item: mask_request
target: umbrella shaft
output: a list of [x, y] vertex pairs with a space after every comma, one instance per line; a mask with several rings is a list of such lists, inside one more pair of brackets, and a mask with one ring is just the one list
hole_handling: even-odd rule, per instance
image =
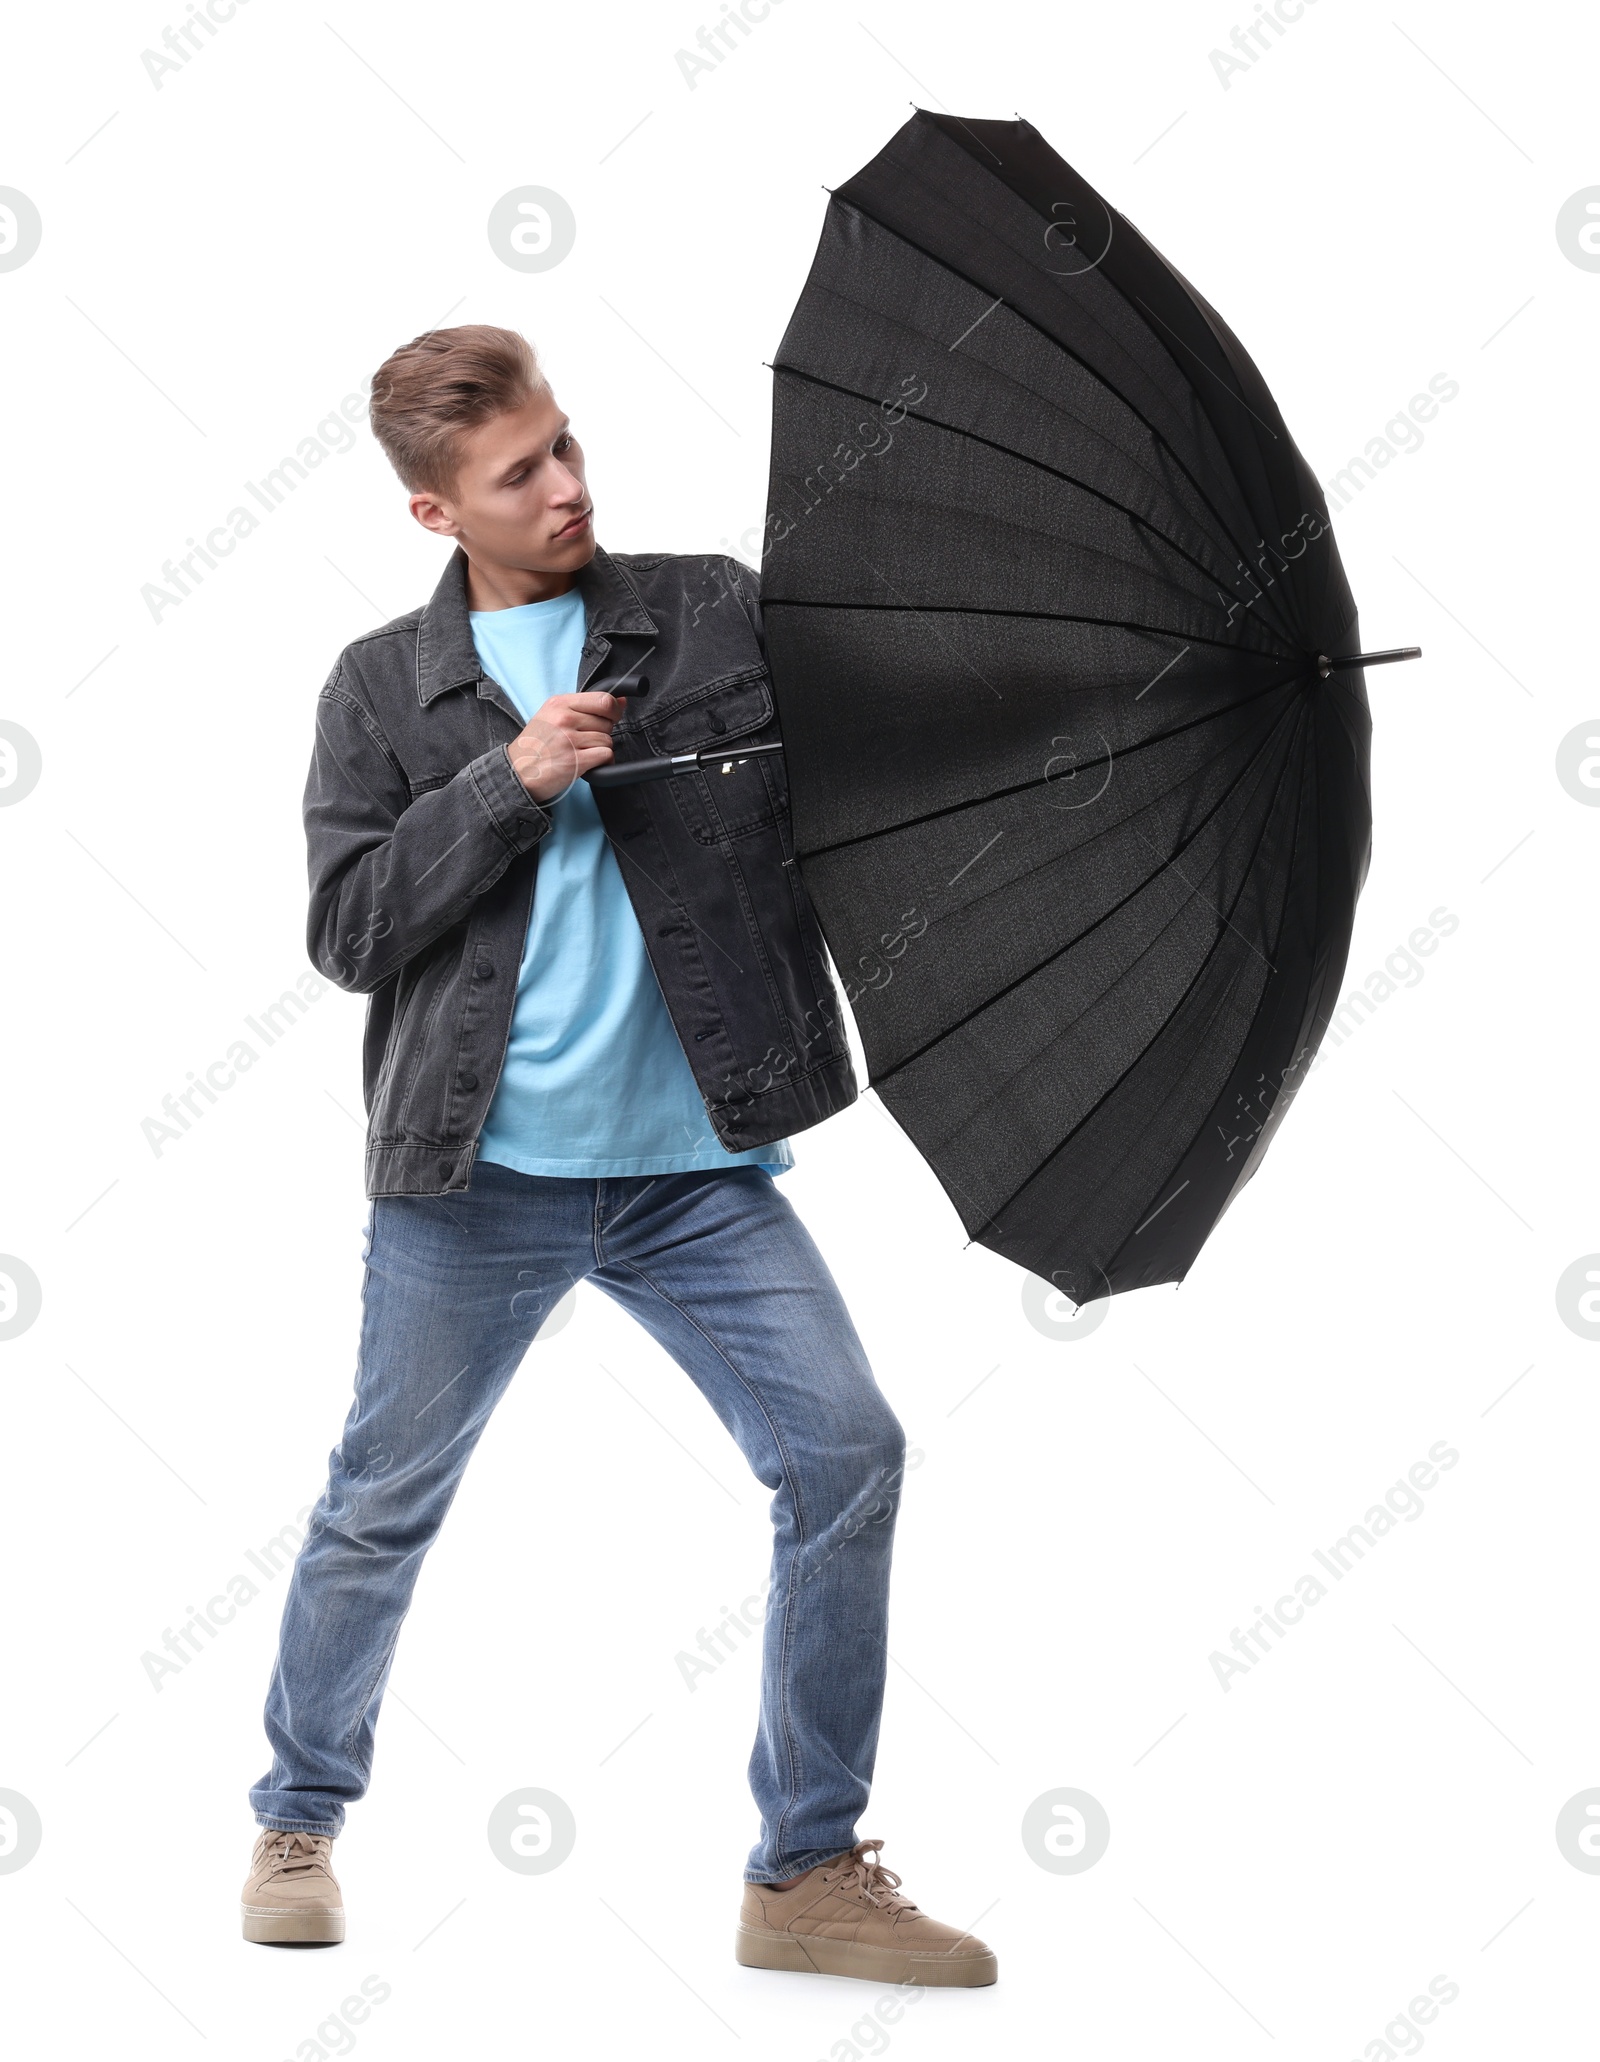
[[678, 776], [721, 761], [726, 762], [725, 770], [743, 759], [783, 751], [782, 743], [775, 741], [725, 749], [706, 747], [674, 755], [609, 764], [594, 769], [585, 777], [592, 787], [617, 787]]

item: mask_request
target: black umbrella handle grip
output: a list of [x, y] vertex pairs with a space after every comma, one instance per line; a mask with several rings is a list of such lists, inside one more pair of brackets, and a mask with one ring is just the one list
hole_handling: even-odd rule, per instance
[[612, 762], [592, 769], [584, 778], [595, 788], [622, 787], [667, 778], [694, 769], [698, 762], [698, 753], [689, 753], [666, 757], [655, 757], [624, 762]]
[[671, 756], [611, 763], [591, 770], [585, 777], [593, 788], [621, 787], [677, 776], [723, 760], [731, 764], [743, 759], [783, 750], [781, 742], [770, 742], [742, 747], [707, 747]]

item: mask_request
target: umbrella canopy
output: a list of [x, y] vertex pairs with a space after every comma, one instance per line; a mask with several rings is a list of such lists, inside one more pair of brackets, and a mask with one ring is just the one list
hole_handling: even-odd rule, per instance
[[1316, 1051], [1339, 987], [1370, 848], [1369, 717], [1362, 671], [1329, 664], [1357, 650], [1357, 618], [1319, 489], [1252, 360], [1208, 303], [1028, 125], [918, 114], [830, 200], [815, 263], [775, 359], [771, 489], [761, 572], [769, 659], [779, 708], [798, 865], [854, 1009], [874, 1089], [935, 1171], [972, 1238], [1047, 1279], [1075, 1301], [1180, 1278], [1264, 1150]]

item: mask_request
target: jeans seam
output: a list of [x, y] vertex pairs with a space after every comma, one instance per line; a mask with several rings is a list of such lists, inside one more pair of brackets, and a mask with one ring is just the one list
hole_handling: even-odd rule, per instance
[[775, 1851], [781, 1853], [787, 1821], [797, 1801], [799, 1788], [792, 1718], [788, 1695], [793, 1613], [791, 1607], [795, 1591], [794, 1572], [804, 1540], [802, 1536], [791, 1558], [783, 1603], [782, 1645], [779, 1672], [779, 1699], [789, 1764], [789, 1796], [774, 1827], [773, 1840]]
[[797, 1799], [798, 1784], [793, 1724], [788, 1699], [791, 1615], [789, 1606], [794, 1592], [793, 1569], [808, 1536], [800, 1491], [799, 1472], [792, 1465], [784, 1441], [766, 1406], [739, 1368], [687, 1310], [636, 1265], [621, 1261], [611, 1264], [634, 1275], [680, 1315], [719, 1356], [760, 1413], [769, 1430], [791, 1489], [797, 1524], [797, 1539], [786, 1579], [778, 1676], [778, 1697], [788, 1764], [789, 1796], [774, 1828], [774, 1844], [781, 1849], [782, 1828]]

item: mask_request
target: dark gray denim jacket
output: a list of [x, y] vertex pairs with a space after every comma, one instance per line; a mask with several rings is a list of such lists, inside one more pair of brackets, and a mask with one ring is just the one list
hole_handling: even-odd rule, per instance
[[[465, 1189], [504, 1057], [548, 813], [521, 787], [504, 749], [523, 724], [505, 690], [482, 672], [470, 630], [463, 553], [455, 552], [429, 604], [348, 645], [322, 691], [304, 807], [310, 878], [309, 951], [316, 966], [342, 987], [369, 997], [364, 1057], [368, 1194], [441, 1194]], [[819, 930], [793, 861], [781, 753], [657, 782], [594, 791], [664, 998], [718, 1137], [732, 1151], [769, 1143], [845, 1108], [858, 1092]], [[578, 688], [648, 675], [649, 694], [628, 704], [612, 735], [618, 760], [777, 736], [754, 575], [732, 558], [597, 553], [578, 578], [588, 617]]]

